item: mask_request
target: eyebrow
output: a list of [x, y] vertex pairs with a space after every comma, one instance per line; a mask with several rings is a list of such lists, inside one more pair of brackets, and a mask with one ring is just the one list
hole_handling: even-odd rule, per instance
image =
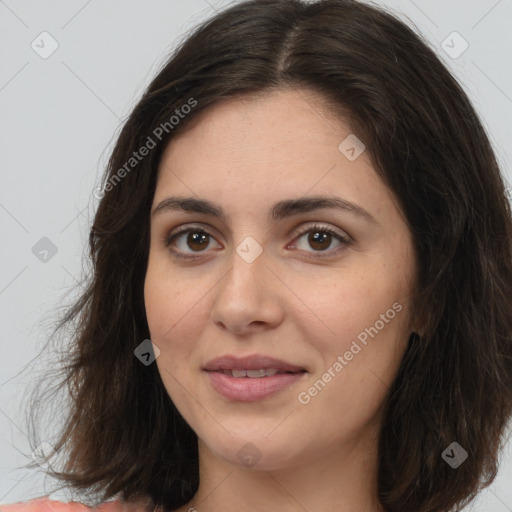
[[[307, 213], [322, 209], [336, 209], [353, 214], [362, 218], [371, 224], [377, 224], [375, 218], [367, 211], [361, 207], [351, 202], [338, 197], [328, 196], [309, 196], [304, 198], [283, 200], [274, 204], [269, 211], [269, 220], [277, 221], [286, 218], [303, 213]], [[221, 206], [207, 200], [190, 197], [170, 197], [163, 200], [152, 210], [152, 217], [170, 211], [182, 211], [207, 215], [215, 217], [226, 223], [227, 217]]]

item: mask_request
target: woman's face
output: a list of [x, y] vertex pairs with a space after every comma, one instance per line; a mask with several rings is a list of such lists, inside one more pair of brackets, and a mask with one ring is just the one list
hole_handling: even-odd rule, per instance
[[163, 154], [152, 208], [150, 253], [145, 284], [145, 303], [151, 339], [161, 352], [156, 362], [166, 389], [180, 412], [212, 454], [227, 461], [269, 469], [284, 468], [353, 448], [359, 442], [375, 438], [382, 405], [396, 373], [412, 330], [410, 302], [415, 272], [411, 235], [390, 193], [372, 167], [366, 153], [352, 140], [350, 127], [331, 115], [319, 95], [302, 90], [280, 90], [261, 96], [231, 99], [209, 108], [192, 128], [173, 140]]

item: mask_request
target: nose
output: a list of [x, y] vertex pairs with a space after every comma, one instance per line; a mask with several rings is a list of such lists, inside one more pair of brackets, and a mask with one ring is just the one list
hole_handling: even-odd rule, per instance
[[213, 291], [214, 295], [211, 312], [211, 318], [214, 324], [220, 329], [240, 336], [277, 327], [283, 320], [283, 310], [284, 298], [278, 294], [283, 293], [283, 287], [270, 268], [264, 251], [254, 262], [248, 263], [237, 252], [233, 251], [231, 268], [218, 284]]

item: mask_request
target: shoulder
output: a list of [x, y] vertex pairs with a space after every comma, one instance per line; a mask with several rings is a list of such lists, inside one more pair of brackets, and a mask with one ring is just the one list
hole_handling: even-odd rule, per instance
[[0, 505], [0, 512], [146, 512], [147, 508], [142, 503], [124, 504], [119, 501], [106, 502], [93, 508], [87, 506], [77, 502], [69, 502], [65, 503], [44, 498], [39, 498], [25, 502], [7, 505]]

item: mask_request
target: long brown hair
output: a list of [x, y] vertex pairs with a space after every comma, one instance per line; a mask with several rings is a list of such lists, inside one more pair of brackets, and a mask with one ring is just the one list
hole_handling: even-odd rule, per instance
[[[352, 0], [248, 0], [223, 10], [197, 28], [177, 49], [154, 78], [122, 128], [109, 161], [89, 241], [92, 270], [86, 288], [56, 328], [74, 325], [68, 352], [63, 359], [63, 386], [70, 391], [69, 414], [54, 448], [66, 453], [66, 464], [58, 476], [75, 488], [87, 491], [102, 500], [120, 493], [126, 499], [141, 495], [172, 510], [190, 500], [198, 486], [197, 437], [172, 404], [155, 365], [144, 366], [134, 355], [134, 350], [149, 334], [142, 295], [149, 250], [149, 218], [160, 157], [165, 146], [205, 109], [224, 98], [288, 87], [304, 87], [320, 92], [365, 144], [375, 169], [396, 197], [412, 232], [418, 263], [416, 313], [421, 325], [421, 336], [413, 336], [387, 399], [379, 446], [379, 499], [387, 512], [444, 512], [464, 505], [494, 479], [506, 424], [512, 413], [512, 232], [511, 213], [499, 167], [487, 135], [463, 89], [424, 40], [403, 22], [379, 8]], [[454, 469], [442, 459], [442, 452], [455, 440], [468, 454], [468, 461]], [[150, 149], [142, 159], [129, 160], [144, 146]]]

